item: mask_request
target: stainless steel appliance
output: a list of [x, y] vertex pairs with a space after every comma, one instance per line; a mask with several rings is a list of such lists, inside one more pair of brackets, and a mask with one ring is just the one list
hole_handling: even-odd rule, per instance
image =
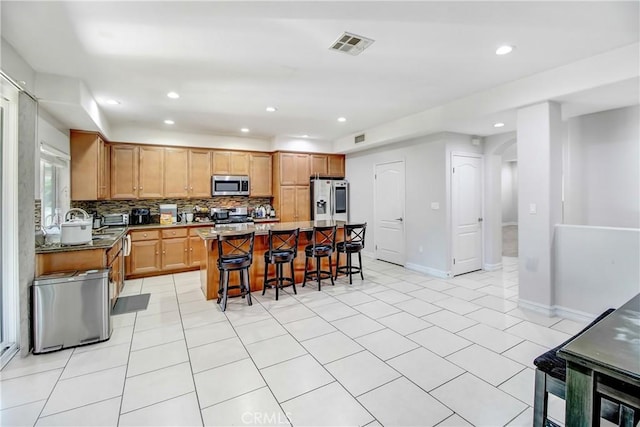
[[129, 214], [122, 213], [120, 214], [107, 214], [103, 215], [102, 220], [102, 226], [114, 226], [129, 225]]
[[248, 196], [250, 192], [249, 176], [215, 175], [212, 178], [212, 196], [234, 196], [238, 195], [243, 196]]
[[248, 211], [247, 207], [237, 207], [235, 208], [214, 208], [212, 211], [212, 219], [216, 225], [237, 224], [252, 224], [253, 220], [248, 216]]
[[110, 311], [110, 296], [109, 269], [103, 270], [74, 271], [59, 273], [38, 277], [34, 280], [32, 288], [32, 323], [35, 354], [48, 352], [75, 346], [109, 340], [112, 330]]
[[141, 225], [150, 224], [151, 220], [150, 209], [148, 208], [134, 208], [131, 212], [130, 221], [132, 225]]
[[310, 186], [311, 196], [310, 198], [311, 220], [325, 220], [348, 221], [349, 211], [348, 205], [349, 195], [349, 182], [343, 179], [321, 178], [319, 179], [310, 179]]

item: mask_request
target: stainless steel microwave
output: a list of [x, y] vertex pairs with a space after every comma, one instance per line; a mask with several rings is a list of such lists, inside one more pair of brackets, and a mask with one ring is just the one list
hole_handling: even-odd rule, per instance
[[249, 178], [248, 176], [230, 175], [214, 175], [212, 178], [212, 196], [248, 196], [250, 193]]

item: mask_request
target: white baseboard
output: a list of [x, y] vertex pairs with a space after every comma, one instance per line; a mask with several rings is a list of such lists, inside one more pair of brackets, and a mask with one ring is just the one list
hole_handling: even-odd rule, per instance
[[559, 317], [586, 323], [591, 322], [596, 316], [590, 313], [589, 313], [560, 306], [554, 306], [555, 315]]
[[483, 269], [486, 271], [494, 271], [502, 269], [503, 266], [501, 262], [500, 263], [490, 264], [486, 264], [486, 262], [483, 266]]
[[412, 263], [407, 263], [405, 266], [407, 269], [424, 273], [433, 276], [446, 279], [452, 277], [451, 272], [447, 272], [442, 270], [439, 270]]
[[525, 300], [521, 299], [518, 299], [518, 306], [524, 309], [526, 309], [549, 317], [553, 317], [555, 315], [555, 311], [554, 307], [549, 306], [530, 301]]
[[593, 314], [561, 306], [548, 306], [520, 299], [518, 302], [519, 307], [529, 310], [551, 317], [558, 317], [586, 323], [591, 322], [596, 316]]
[[519, 224], [516, 222], [503, 222], [502, 224], [503, 228], [505, 226], [516, 226]]

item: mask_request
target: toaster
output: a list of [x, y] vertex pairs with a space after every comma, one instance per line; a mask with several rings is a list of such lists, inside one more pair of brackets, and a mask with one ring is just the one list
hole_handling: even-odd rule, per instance
[[129, 224], [129, 214], [105, 214], [103, 216], [102, 225], [106, 226], [125, 225]]

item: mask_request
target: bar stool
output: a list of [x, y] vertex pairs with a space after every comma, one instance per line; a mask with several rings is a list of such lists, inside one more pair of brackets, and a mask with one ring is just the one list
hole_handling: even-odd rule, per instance
[[[239, 289], [240, 293], [231, 297], [241, 296], [247, 299], [248, 305], [252, 305], [250, 292], [249, 271], [253, 258], [254, 232], [232, 235], [219, 235], [217, 240], [218, 252], [219, 287], [217, 303], [222, 302], [222, 311], [226, 310], [229, 289]], [[231, 271], [239, 271], [240, 285], [229, 286], [229, 276]]]
[[[262, 296], [265, 294], [267, 287], [275, 286], [276, 294], [276, 302], [279, 297], [279, 288], [286, 286], [293, 286], [294, 295], [296, 294], [294, 260], [297, 256], [297, 252], [299, 236], [299, 228], [291, 230], [269, 230], [268, 237], [269, 247], [268, 251], [264, 253], [265, 266]], [[283, 274], [283, 264], [290, 263], [291, 277], [285, 277]], [[267, 280], [269, 265], [274, 264], [276, 277]]]
[[[344, 242], [337, 242], [337, 262], [335, 278], [337, 279], [339, 273], [347, 274], [349, 277], [349, 283], [352, 284], [352, 274], [356, 273], [360, 273], [361, 279], [364, 280], [362, 269], [362, 265], [361, 252], [365, 245], [366, 222], [361, 224], [346, 224], [344, 227]], [[347, 266], [340, 266], [340, 253], [345, 253], [347, 257]], [[358, 259], [359, 263], [358, 267], [352, 266], [352, 254], [358, 253]]]
[[[335, 249], [336, 231], [338, 227], [334, 226], [314, 226], [312, 233], [312, 244], [306, 246], [305, 251], [305, 270], [303, 288], [306, 284], [307, 278], [315, 276], [318, 284], [318, 290], [321, 291], [321, 279], [331, 279], [331, 284], [334, 285], [331, 257]], [[329, 271], [321, 269], [322, 258], [328, 258], [329, 266]], [[315, 269], [309, 270], [307, 268], [309, 258], [315, 259]]]

